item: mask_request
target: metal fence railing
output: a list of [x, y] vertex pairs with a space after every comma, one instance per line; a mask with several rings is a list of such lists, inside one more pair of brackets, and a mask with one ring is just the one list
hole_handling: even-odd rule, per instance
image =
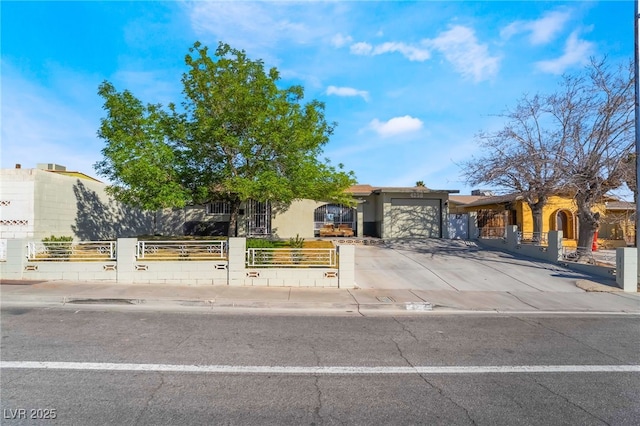
[[35, 261], [111, 261], [116, 259], [116, 241], [80, 241], [58, 242], [27, 242], [27, 259]]
[[336, 249], [310, 248], [251, 248], [247, 250], [246, 263], [248, 267], [326, 267], [333, 268], [337, 267], [337, 256]]
[[616, 266], [616, 250], [600, 250], [594, 251], [589, 248], [583, 247], [563, 247], [562, 254], [563, 261], [596, 264], [604, 266]]
[[479, 229], [479, 237], [482, 238], [505, 238], [506, 236], [506, 232], [504, 227], [484, 227]]
[[140, 260], [215, 260], [227, 258], [227, 241], [223, 240], [192, 240], [190, 241], [138, 241], [136, 248], [136, 258]]
[[518, 232], [518, 244], [525, 244], [539, 246], [548, 246], [548, 232]]

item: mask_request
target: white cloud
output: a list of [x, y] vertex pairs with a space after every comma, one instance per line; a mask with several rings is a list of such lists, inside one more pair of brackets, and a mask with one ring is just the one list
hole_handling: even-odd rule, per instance
[[577, 32], [573, 32], [569, 37], [565, 45], [564, 54], [558, 58], [551, 60], [537, 62], [536, 65], [538, 69], [544, 72], [558, 75], [563, 73], [565, 70], [574, 65], [580, 65], [588, 63], [588, 58], [592, 55], [594, 48], [593, 43], [578, 38]]
[[372, 54], [373, 50], [373, 46], [369, 44], [364, 42], [359, 42], [352, 45], [351, 44], [350, 50], [352, 54], [361, 55], [368, 55]]
[[329, 95], [335, 95], [345, 97], [349, 97], [358, 96], [362, 97], [365, 101], [369, 101], [369, 93], [366, 91], [358, 90], [354, 88], [347, 87], [343, 87], [329, 86], [326, 92]]
[[434, 39], [424, 40], [423, 43], [441, 52], [445, 57], [454, 67], [454, 69], [465, 77], [472, 78], [476, 82], [488, 79], [496, 75], [499, 67], [500, 58], [489, 54], [487, 45], [479, 43], [473, 30], [469, 28], [461, 26], [454, 26], [449, 30], [442, 33]]
[[388, 137], [406, 133], [414, 132], [420, 130], [423, 126], [423, 122], [419, 119], [407, 115], [400, 117], [396, 117], [384, 122], [377, 119], [372, 120], [369, 124], [369, 128], [375, 131], [382, 137]]
[[510, 24], [501, 31], [501, 36], [506, 39], [520, 33], [530, 33], [529, 38], [530, 42], [535, 45], [545, 44], [552, 40], [563, 30], [565, 25], [569, 20], [571, 16], [570, 11], [553, 11], [548, 13], [538, 20], [524, 21], [516, 21]]
[[[284, 43], [307, 44], [322, 38], [331, 39], [331, 35], [336, 33], [334, 21], [326, 20], [325, 16], [340, 15], [340, 5], [329, 3], [262, 2], [228, 1], [220, 2], [195, 1], [182, 3], [188, 15], [194, 32], [206, 42], [222, 40], [232, 46], [264, 57], [269, 49], [280, 46]], [[349, 37], [339, 36], [343, 38], [332, 38], [333, 43], [348, 43]]]
[[424, 61], [430, 58], [430, 53], [428, 50], [400, 42], [387, 42], [374, 46], [364, 42], [360, 42], [352, 45], [350, 49], [352, 54], [361, 55], [369, 55], [374, 56], [389, 53], [399, 52], [404, 56], [411, 61]]
[[487, 45], [479, 43], [472, 28], [460, 26], [455, 26], [447, 31], [441, 33], [435, 38], [422, 40], [420, 46], [399, 42], [387, 42], [374, 46], [365, 42], [359, 42], [351, 45], [350, 50], [352, 54], [373, 56], [396, 52], [400, 53], [406, 58], [411, 61], [423, 62], [431, 58], [431, 51], [436, 50], [443, 54], [446, 60], [451, 63], [456, 71], [467, 78], [471, 78], [476, 82], [488, 79], [496, 75], [499, 67], [500, 58], [496, 56], [491, 56]]
[[404, 43], [394, 42], [387, 42], [382, 44], [375, 47], [372, 53], [375, 55], [392, 52], [399, 52], [404, 56], [411, 61], [418, 61], [422, 62], [430, 58], [430, 53], [428, 50], [409, 45]]
[[343, 46], [352, 42], [353, 40], [351, 36], [345, 36], [339, 33], [332, 37], [331, 42], [333, 46], [339, 48]]

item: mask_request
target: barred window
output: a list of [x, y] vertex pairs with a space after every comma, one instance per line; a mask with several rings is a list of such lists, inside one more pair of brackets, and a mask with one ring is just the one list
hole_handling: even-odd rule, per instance
[[230, 203], [225, 201], [217, 201], [206, 204], [206, 214], [230, 214]]

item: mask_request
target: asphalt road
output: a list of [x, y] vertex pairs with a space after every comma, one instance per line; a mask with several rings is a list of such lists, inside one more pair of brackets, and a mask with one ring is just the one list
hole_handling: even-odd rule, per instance
[[[26, 308], [3, 308], [2, 315], [1, 424], [138, 424], [142, 425], [215, 424], [334, 424], [605, 425], [635, 425], [640, 417], [640, 319], [636, 316], [554, 316], [464, 315], [397, 317], [332, 317], [141, 312]], [[56, 419], [31, 419], [52, 416]]]

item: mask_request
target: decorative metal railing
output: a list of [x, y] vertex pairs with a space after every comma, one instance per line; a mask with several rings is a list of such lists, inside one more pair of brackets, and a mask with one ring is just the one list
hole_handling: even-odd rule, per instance
[[111, 261], [116, 259], [116, 241], [83, 241], [61, 242], [27, 242], [27, 259], [34, 261]]
[[136, 258], [147, 260], [217, 260], [226, 258], [227, 254], [227, 241], [223, 240], [192, 240], [188, 241], [138, 241], [136, 249]]
[[518, 232], [518, 244], [525, 244], [539, 246], [548, 246], [548, 232]]
[[598, 264], [605, 266], [616, 266], [616, 252], [613, 250], [602, 250], [594, 251], [584, 247], [563, 247], [562, 252], [562, 257], [564, 261], [571, 262]]
[[251, 248], [247, 250], [246, 263], [247, 267], [326, 267], [333, 268], [337, 267], [337, 256], [336, 249], [308, 248]]

